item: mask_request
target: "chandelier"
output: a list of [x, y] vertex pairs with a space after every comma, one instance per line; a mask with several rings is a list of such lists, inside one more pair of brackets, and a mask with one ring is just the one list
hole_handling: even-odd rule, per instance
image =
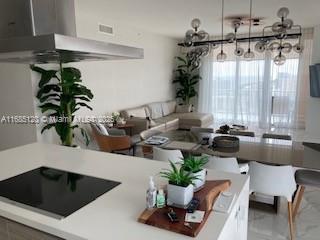
[[[250, 16], [248, 20], [249, 24], [248, 31], [248, 37], [238, 37], [237, 33], [241, 25], [241, 20], [237, 21], [233, 21], [232, 25], [234, 30], [235, 31], [224, 36], [224, 0], [221, 0], [221, 39], [217, 40], [211, 40], [209, 35], [205, 30], [201, 29], [200, 30], [201, 22], [198, 18], [193, 19], [191, 22], [192, 29], [188, 30], [185, 35], [184, 42], [179, 44], [179, 46], [186, 47], [188, 50], [187, 54], [191, 61], [195, 67], [200, 67], [201, 58], [208, 55], [212, 51], [220, 47], [220, 50], [217, 56], [217, 61], [222, 62], [226, 60], [228, 56], [224, 51], [224, 44], [235, 44], [234, 56], [241, 57], [247, 60], [252, 60], [255, 56], [255, 52], [260, 53], [269, 51], [277, 55], [272, 59], [276, 65], [282, 65], [285, 63], [287, 54], [293, 51], [299, 54], [302, 53], [303, 49], [301, 42], [302, 29], [300, 25], [295, 25], [292, 19], [288, 18], [289, 13], [289, 9], [285, 7], [280, 8], [276, 15], [281, 19], [270, 26], [264, 27], [260, 36], [252, 36], [252, 32], [251, 30], [253, 22], [252, 13], [252, 0], [250, 0]], [[238, 44], [241, 43], [248, 42], [248, 47], [246, 51]], [[288, 40], [290, 39], [296, 39], [299, 41], [293, 46]], [[251, 47], [255, 41], [254, 49]]]

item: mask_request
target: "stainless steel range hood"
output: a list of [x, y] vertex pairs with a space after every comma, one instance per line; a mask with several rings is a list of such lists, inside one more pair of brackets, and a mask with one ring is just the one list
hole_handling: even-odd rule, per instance
[[145, 56], [143, 49], [105, 42], [79, 38], [76, 37], [76, 32], [74, 0], [0, 0], [0, 62], [31, 63], [70, 62], [107, 60], [126, 59], [141, 59]]

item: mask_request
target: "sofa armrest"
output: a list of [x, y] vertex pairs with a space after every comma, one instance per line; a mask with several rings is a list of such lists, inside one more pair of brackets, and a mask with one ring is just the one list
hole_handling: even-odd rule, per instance
[[126, 122], [130, 124], [132, 124], [135, 126], [132, 129], [132, 135], [139, 134], [143, 131], [148, 129], [149, 127], [149, 121], [147, 119], [143, 118], [131, 117], [133, 118], [128, 119]]

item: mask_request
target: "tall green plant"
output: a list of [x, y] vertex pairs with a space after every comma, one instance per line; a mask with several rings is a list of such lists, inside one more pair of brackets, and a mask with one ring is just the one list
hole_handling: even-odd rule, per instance
[[184, 104], [190, 104], [190, 100], [198, 94], [196, 90], [196, 86], [201, 78], [201, 77], [198, 73], [197, 67], [193, 65], [191, 60], [186, 56], [187, 57], [176, 57], [178, 64], [177, 68], [175, 71], [175, 76], [173, 82], [173, 83], [177, 85], [176, 92], [176, 98], [182, 100]]
[[93, 97], [92, 92], [82, 84], [81, 73], [79, 69], [71, 67], [63, 67], [61, 62], [58, 70], [46, 70], [34, 65], [30, 66], [33, 71], [38, 72], [41, 76], [39, 83], [38, 82], [39, 89], [36, 96], [39, 100], [40, 104], [39, 107], [43, 113], [46, 113], [48, 118], [55, 119], [57, 121], [49, 122], [42, 128], [41, 133], [54, 127], [61, 140], [62, 145], [69, 146], [73, 146], [74, 134], [75, 129], [80, 129], [82, 135], [85, 139], [87, 146], [89, 142], [89, 139], [86, 131], [77, 124], [74, 124], [75, 112], [79, 110], [81, 107], [85, 107], [91, 110], [93, 109], [86, 102], [90, 102]]

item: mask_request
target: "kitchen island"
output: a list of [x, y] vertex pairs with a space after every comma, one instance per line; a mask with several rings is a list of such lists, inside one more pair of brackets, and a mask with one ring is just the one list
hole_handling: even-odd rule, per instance
[[[244, 175], [232, 174], [210, 170], [208, 171], [207, 180], [229, 179], [232, 183], [229, 191], [236, 194], [236, 199], [229, 214], [213, 212], [197, 237], [193, 238], [160, 229], [137, 222], [138, 217], [145, 207], [146, 190], [148, 186], [148, 176], [154, 176], [157, 184], [162, 185], [166, 182], [158, 177], [159, 170], [170, 167], [168, 163], [140, 158], [106, 153], [95, 151], [76, 149], [53, 145], [36, 143], [0, 152], [0, 181], [37, 168], [44, 166], [115, 181], [122, 182], [117, 187], [99, 197], [95, 200], [67, 217], [60, 220], [31, 210], [2, 201], [0, 201], [0, 238], [6, 240], [11, 239], [8, 233], [10, 229], [7, 225], [15, 223], [19, 226], [19, 231], [41, 231], [42, 239], [59, 239], [57, 238], [76, 240], [88, 239], [97, 240], [107, 239], [120, 240], [135, 239], [144, 240], [155, 239], [168, 240], [175, 239], [220, 240], [247, 239], [249, 177]], [[45, 236], [44, 232], [57, 237]]]

